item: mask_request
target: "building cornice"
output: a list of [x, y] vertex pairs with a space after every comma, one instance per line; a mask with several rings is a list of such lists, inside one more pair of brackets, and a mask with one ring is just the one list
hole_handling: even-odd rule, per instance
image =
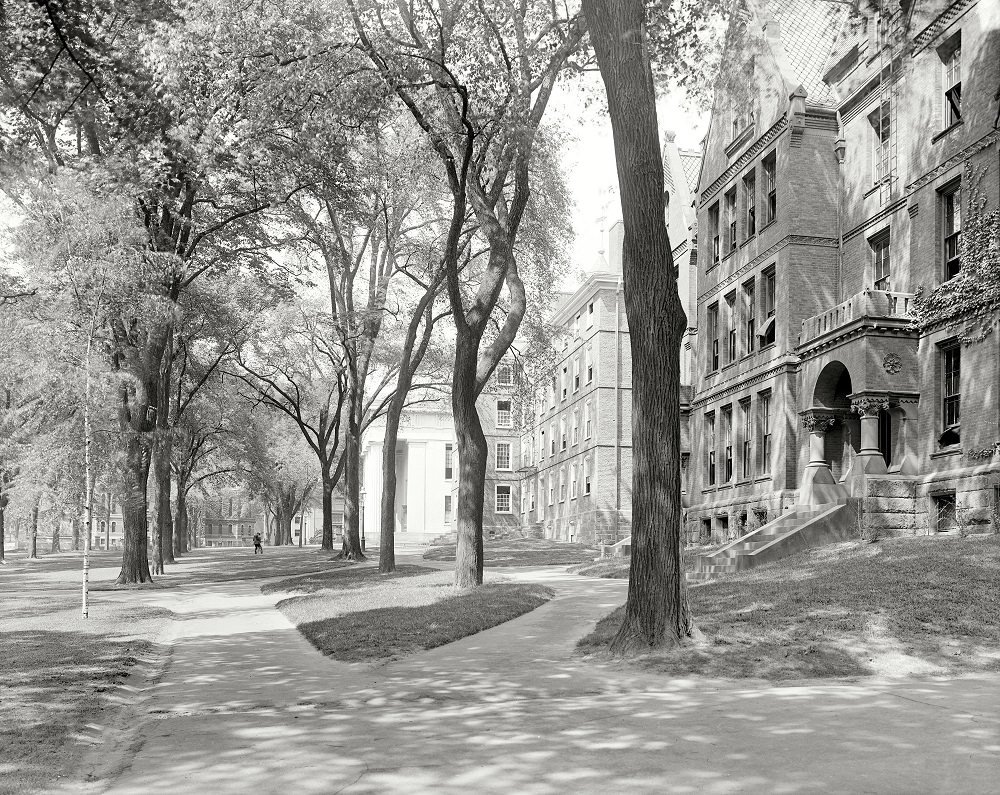
[[613, 273], [592, 273], [586, 279], [573, 293], [564, 300], [553, 314], [551, 322], [555, 325], [563, 325], [573, 319], [576, 307], [580, 304], [581, 300], [603, 289], [618, 290], [622, 277]]
[[905, 191], [907, 195], [919, 190], [937, 178], [973, 155], [995, 143], [1000, 142], [1000, 130], [992, 130], [981, 138], [965, 147], [954, 155], [921, 176], [906, 186]]
[[852, 239], [872, 227], [877, 225], [890, 216], [904, 207], [907, 200], [905, 194], [885, 206], [874, 215], [864, 220], [860, 224], [844, 234], [844, 240], [847, 241]]
[[734, 162], [724, 170], [722, 174], [707, 188], [702, 192], [699, 201], [699, 210], [721, 190], [721, 188], [745, 169], [747, 165], [773, 143], [788, 126], [788, 116], [783, 116], [770, 128]]
[[698, 296], [698, 302], [702, 301], [724, 291], [733, 283], [739, 281], [763, 262], [771, 258], [788, 245], [813, 246], [828, 248], [836, 248], [838, 244], [836, 238], [796, 235], [788, 235], [758, 255], [713, 287]]
[[753, 374], [746, 378], [740, 379], [735, 383], [728, 383], [712, 390], [708, 390], [694, 397], [690, 404], [692, 411], [699, 409], [705, 405], [735, 394], [742, 392], [778, 375], [795, 373], [799, 363], [794, 354], [786, 352], [782, 360], [778, 364], [767, 369]]
[[915, 340], [920, 336], [913, 327], [912, 321], [902, 318], [877, 318], [863, 317], [855, 320], [807, 343], [797, 346], [796, 352], [803, 360], [812, 359], [833, 349], [849, 343], [860, 337], [869, 336], [885, 337], [889, 336], [910, 338]]
[[914, 46], [913, 55], [917, 54], [929, 46], [943, 31], [977, 2], [979, 0], [958, 0], [951, 4], [928, 25], [914, 37]]

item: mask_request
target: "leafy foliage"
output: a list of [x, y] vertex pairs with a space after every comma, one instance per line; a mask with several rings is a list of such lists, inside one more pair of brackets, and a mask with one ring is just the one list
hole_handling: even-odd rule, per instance
[[962, 179], [963, 202], [965, 206], [960, 241], [961, 270], [955, 277], [929, 290], [919, 289], [914, 306], [915, 323], [922, 330], [939, 327], [956, 330], [964, 343], [980, 342], [993, 332], [1000, 313], [1000, 206], [990, 207], [987, 192], [983, 183], [988, 173], [988, 165], [978, 166], [967, 160]]

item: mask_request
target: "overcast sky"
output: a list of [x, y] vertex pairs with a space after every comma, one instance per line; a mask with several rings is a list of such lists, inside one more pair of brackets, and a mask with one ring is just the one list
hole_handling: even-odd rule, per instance
[[[617, 190], [617, 179], [611, 130], [603, 98], [603, 86], [598, 75], [590, 75], [584, 86], [562, 84], [562, 91], [553, 96], [549, 118], [558, 118], [565, 129], [577, 140], [565, 149], [564, 162], [568, 183], [576, 204], [573, 219], [576, 238], [571, 276], [564, 288], [573, 289], [577, 272], [590, 269], [602, 244], [602, 231], [621, 215], [616, 193], [608, 201], [608, 189]], [[661, 133], [668, 129], [674, 130], [679, 148], [699, 149], [707, 128], [708, 114], [685, 107], [682, 95], [667, 95], [657, 104]], [[606, 219], [602, 225], [601, 218], [606, 212]]]

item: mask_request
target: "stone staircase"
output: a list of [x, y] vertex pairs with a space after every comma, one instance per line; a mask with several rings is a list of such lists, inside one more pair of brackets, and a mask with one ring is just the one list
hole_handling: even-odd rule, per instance
[[771, 522], [737, 539], [711, 554], [698, 556], [694, 570], [688, 573], [688, 581], [704, 581], [785, 557], [801, 550], [837, 541], [848, 540], [856, 536], [857, 528], [852, 524], [854, 517], [852, 510], [854, 499], [842, 502], [815, 506], [797, 506]]

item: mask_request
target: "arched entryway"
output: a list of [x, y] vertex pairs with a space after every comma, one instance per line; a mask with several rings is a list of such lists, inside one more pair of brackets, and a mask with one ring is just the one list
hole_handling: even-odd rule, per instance
[[817, 379], [812, 396], [812, 410], [815, 415], [824, 417], [826, 426], [823, 436], [823, 459], [828, 466], [835, 481], [843, 480], [850, 468], [854, 455], [859, 451], [860, 437], [860, 421], [856, 414], [852, 413], [850, 396], [854, 390], [849, 370], [841, 361], [834, 361], [826, 365]]

